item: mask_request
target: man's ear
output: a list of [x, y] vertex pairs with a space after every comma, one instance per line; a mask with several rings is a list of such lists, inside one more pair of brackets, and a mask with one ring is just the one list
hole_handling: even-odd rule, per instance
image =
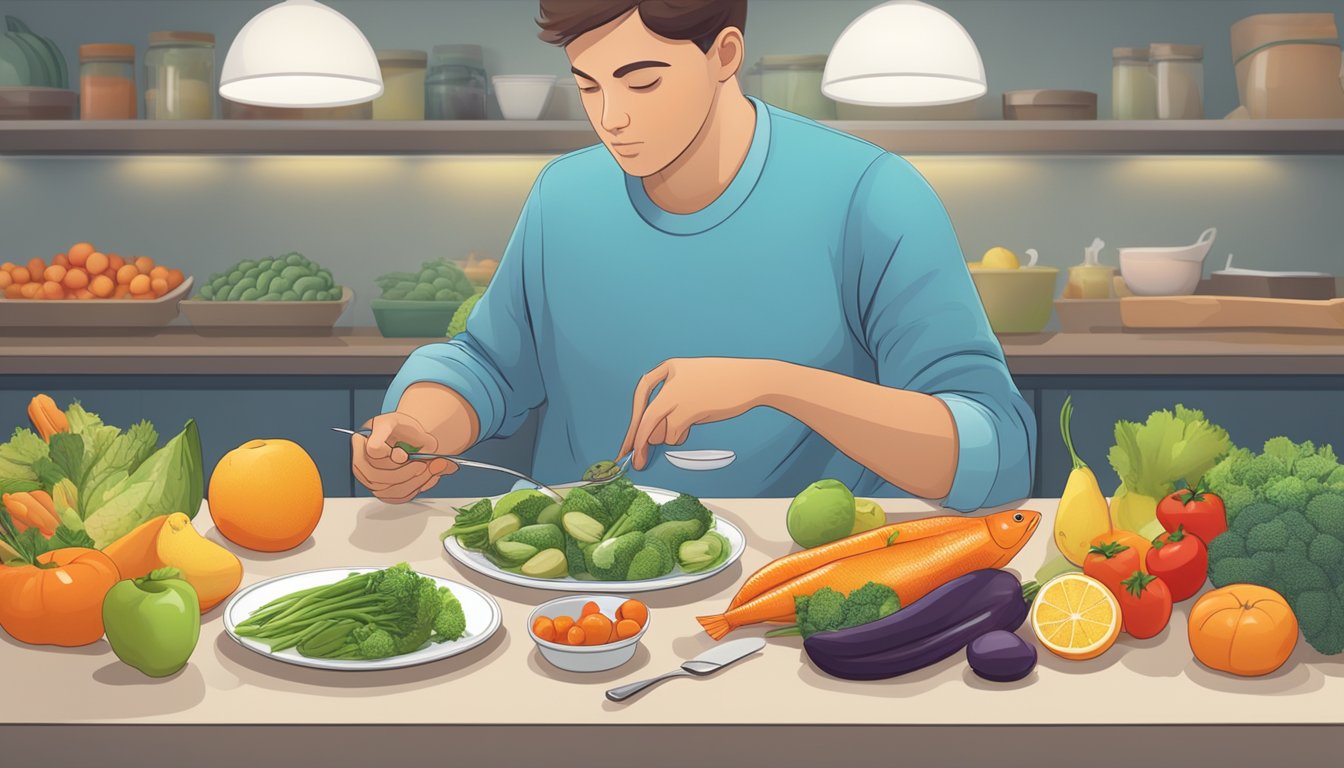
[[741, 30], [734, 27], [727, 27], [718, 34], [708, 52], [712, 64], [717, 64], [719, 82], [725, 82], [738, 74], [743, 66], [745, 54], [744, 45], [744, 38]]

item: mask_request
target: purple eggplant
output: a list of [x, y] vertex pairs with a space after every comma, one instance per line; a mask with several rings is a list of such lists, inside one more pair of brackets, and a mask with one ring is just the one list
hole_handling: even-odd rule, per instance
[[967, 648], [967, 659], [973, 671], [982, 678], [996, 682], [1014, 682], [1027, 676], [1037, 664], [1037, 653], [1034, 647], [1012, 632], [1004, 630], [996, 630], [973, 639]]
[[1012, 603], [1014, 608], [1025, 608], [1021, 585], [1011, 573], [994, 569], [983, 569], [968, 573], [943, 585], [898, 611], [877, 621], [853, 628], [814, 634], [806, 640], [805, 647], [810, 654], [816, 653], [832, 658], [866, 656], [909, 644], [967, 620], [996, 606], [1001, 609]]
[[876, 622], [850, 629], [815, 634], [804, 641], [804, 648], [812, 662], [825, 673], [840, 678], [858, 680], [884, 679], [908, 673], [933, 664], [957, 653], [978, 637], [997, 630], [1014, 631], [1027, 619], [1028, 607], [1023, 598], [1021, 585], [1011, 573], [994, 570], [982, 570], [968, 574], [933, 591], [909, 607]]

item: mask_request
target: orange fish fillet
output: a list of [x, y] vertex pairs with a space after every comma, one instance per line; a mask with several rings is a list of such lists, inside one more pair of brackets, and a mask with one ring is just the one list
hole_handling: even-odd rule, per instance
[[881, 526], [873, 530], [844, 538], [832, 543], [790, 554], [775, 560], [755, 572], [745, 583], [730, 603], [730, 611], [773, 588], [805, 573], [837, 560], [886, 547], [895, 533], [895, 542], [904, 543], [939, 534], [969, 528], [980, 524], [977, 519], [953, 516], [940, 516]]
[[890, 546], [835, 560], [791, 579], [719, 615], [699, 617], [698, 621], [709, 635], [717, 640], [740, 627], [761, 622], [794, 620], [796, 597], [810, 595], [824, 587], [846, 594], [870, 582], [887, 585], [896, 591], [902, 605], [908, 605], [945, 583], [975, 570], [1001, 567], [1009, 562], [1027, 541], [1039, 520], [1039, 513], [1022, 510], [1023, 519], [1015, 522], [1026, 531], [1023, 535], [993, 535], [991, 525], [1003, 525], [1003, 519], [1020, 511], [1009, 511], [983, 518], [966, 518], [969, 525], [963, 529], [902, 541], [901, 536]]

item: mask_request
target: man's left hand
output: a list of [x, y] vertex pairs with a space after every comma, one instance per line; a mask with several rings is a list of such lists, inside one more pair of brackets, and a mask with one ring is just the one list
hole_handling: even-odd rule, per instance
[[[635, 390], [631, 420], [617, 461], [633, 451], [632, 465], [637, 471], [647, 467], [651, 445], [682, 445], [694, 425], [731, 419], [762, 404], [780, 362], [772, 360], [729, 358], [679, 358], [665, 361], [641, 378]], [[662, 385], [655, 397], [649, 399], [658, 384]]]

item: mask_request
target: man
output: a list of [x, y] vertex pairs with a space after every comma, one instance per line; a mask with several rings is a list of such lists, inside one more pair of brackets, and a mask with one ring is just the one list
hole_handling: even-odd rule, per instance
[[[934, 191], [907, 162], [868, 143], [743, 96], [737, 76], [743, 65], [746, 0], [540, 0], [542, 39], [563, 46], [601, 144], [555, 159], [542, 170], [531, 191], [495, 278], [458, 338], [416, 350], [394, 381], [368, 439], [354, 437], [354, 472], [379, 497], [390, 502], [408, 501], [457, 468], [446, 461], [408, 462], [397, 441], [451, 454], [515, 430], [531, 410], [543, 406], [532, 474], [544, 482], [571, 482], [596, 461], [632, 454], [635, 481], [707, 497], [792, 496], [815, 479], [838, 478], [861, 496], [919, 496], [965, 512], [1029, 496], [1035, 447], [1034, 420], [1011, 379], [973, 287], [949, 218]], [[714, 472], [686, 473], [658, 457], [657, 445], [734, 450], [734, 464]]]

